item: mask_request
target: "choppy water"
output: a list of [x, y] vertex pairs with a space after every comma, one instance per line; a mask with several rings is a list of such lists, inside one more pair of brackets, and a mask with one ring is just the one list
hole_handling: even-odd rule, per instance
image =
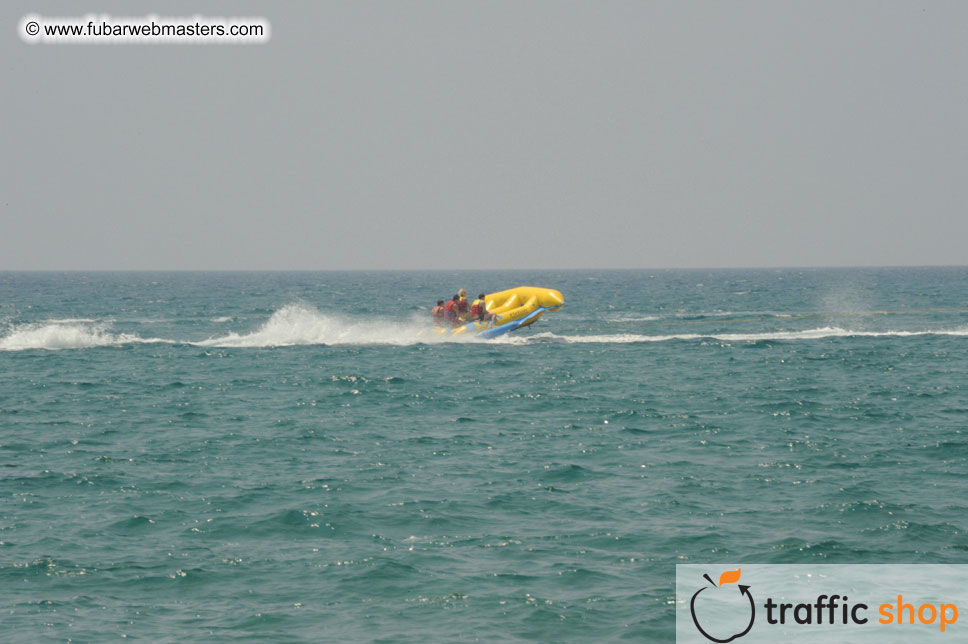
[[[0, 610], [4, 641], [106, 641], [126, 636], [156, 641], [672, 641], [674, 633], [675, 562], [968, 562], [968, 268], [726, 271], [373, 273], [0, 273]], [[562, 290], [566, 307], [515, 335], [489, 342], [447, 342], [420, 334], [432, 303], [458, 289], [495, 291], [525, 283]]]

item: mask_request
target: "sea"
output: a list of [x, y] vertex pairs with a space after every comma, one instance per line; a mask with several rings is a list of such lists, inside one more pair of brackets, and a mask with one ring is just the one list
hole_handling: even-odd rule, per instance
[[[968, 267], [737, 270], [304, 272], [0, 272], [0, 640], [7, 642], [673, 642], [676, 563], [968, 563]], [[431, 306], [464, 287], [471, 296], [523, 285], [553, 288], [564, 294], [565, 305], [528, 328], [488, 341], [428, 333]]]

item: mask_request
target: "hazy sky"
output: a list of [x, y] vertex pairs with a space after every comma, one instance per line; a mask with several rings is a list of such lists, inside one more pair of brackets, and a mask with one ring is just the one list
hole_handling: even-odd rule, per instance
[[[968, 2], [932, 2], [425, 1], [343, 2], [16, 2], [2, 6], [0, 125], [0, 269], [260, 269], [693, 267], [968, 264]], [[265, 16], [273, 27], [267, 45], [27, 45], [19, 36], [17, 22], [28, 12], [48, 16], [105, 13], [120, 16], [166, 15]]]

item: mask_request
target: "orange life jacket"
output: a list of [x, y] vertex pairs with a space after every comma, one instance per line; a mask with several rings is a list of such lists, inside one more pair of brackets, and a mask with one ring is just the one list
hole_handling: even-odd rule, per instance
[[449, 300], [445, 306], [444, 317], [453, 323], [457, 317], [457, 302], [454, 300]]

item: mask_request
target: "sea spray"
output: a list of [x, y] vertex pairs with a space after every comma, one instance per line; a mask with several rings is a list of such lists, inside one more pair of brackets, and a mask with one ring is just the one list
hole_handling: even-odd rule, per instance
[[0, 339], [0, 351], [18, 351], [36, 349], [54, 350], [67, 349], [82, 349], [136, 343], [169, 342], [162, 339], [144, 339], [132, 334], [120, 333], [120, 334], [108, 332], [109, 323], [99, 322], [84, 322], [71, 320], [53, 320], [42, 323], [13, 324]]
[[385, 318], [353, 318], [346, 315], [324, 314], [314, 307], [304, 303], [292, 303], [274, 312], [256, 331], [242, 334], [235, 332], [196, 343], [200, 346], [247, 348], [274, 347], [306, 345], [389, 345], [406, 346], [421, 343], [461, 342], [474, 341], [473, 336], [443, 334], [436, 332], [427, 324], [414, 317], [400, 320]]

